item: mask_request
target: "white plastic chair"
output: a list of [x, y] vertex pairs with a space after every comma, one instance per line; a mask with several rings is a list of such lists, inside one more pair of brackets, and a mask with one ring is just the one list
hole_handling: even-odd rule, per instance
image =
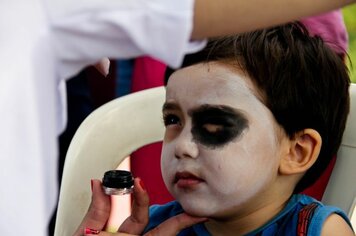
[[[346, 127], [341, 145], [337, 155], [337, 160], [333, 170], [322, 200], [325, 203], [329, 205], [334, 205], [339, 207], [347, 213], [349, 213], [349, 217], [351, 217], [352, 205], [356, 196], [356, 84], [351, 84], [350, 91], [351, 102], [350, 113], [348, 118]], [[353, 226], [356, 228], [356, 225]]]
[[[123, 159], [142, 146], [162, 140], [164, 129], [161, 116], [161, 111], [165, 96], [165, 90], [162, 86], [128, 95], [109, 102], [95, 111], [84, 121], [75, 134], [68, 151], [64, 168], [55, 229], [55, 236], [66, 236], [71, 235], [79, 225], [87, 210], [91, 200], [90, 180], [94, 178], [102, 178], [103, 173], [107, 170], [116, 168]], [[341, 147], [339, 151], [337, 161], [323, 199], [325, 203], [338, 206], [348, 213], [356, 194], [356, 84], [352, 84], [350, 89], [351, 95], [351, 109]]]
[[164, 127], [161, 112], [165, 97], [165, 91], [164, 87], [159, 87], [131, 94], [114, 100], [102, 106], [89, 115], [80, 126], [71, 142], [66, 158], [63, 174], [58, 207], [55, 230], [55, 236], [67, 236], [72, 235], [82, 220], [88, 208], [91, 198], [90, 179], [101, 179], [105, 171], [116, 168], [121, 162], [125, 158], [142, 146], [162, 140], [164, 132]]

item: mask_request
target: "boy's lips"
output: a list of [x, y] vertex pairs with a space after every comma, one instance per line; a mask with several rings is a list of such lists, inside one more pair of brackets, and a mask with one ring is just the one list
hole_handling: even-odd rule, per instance
[[177, 172], [174, 179], [174, 183], [180, 188], [191, 188], [202, 182], [204, 182], [204, 180], [189, 172], [185, 171], [181, 172]]

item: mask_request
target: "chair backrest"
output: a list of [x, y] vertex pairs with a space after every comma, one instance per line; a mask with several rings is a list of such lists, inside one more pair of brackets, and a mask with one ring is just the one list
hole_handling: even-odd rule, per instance
[[73, 138], [67, 153], [60, 192], [56, 222], [55, 231], [55, 236], [65, 236], [72, 235], [82, 220], [88, 208], [91, 198], [90, 179], [101, 179], [105, 171], [116, 168], [120, 164], [123, 159], [142, 146], [162, 140], [164, 132], [164, 127], [161, 116], [161, 111], [163, 103], [165, 99], [165, 91], [164, 87], [159, 87], [131, 94], [114, 100], [102, 106], [89, 115], [81, 125]]
[[322, 200], [326, 204], [338, 206], [346, 212], [349, 213], [351, 209], [351, 206], [356, 196], [356, 84], [351, 84], [350, 90], [351, 104], [350, 109], [350, 113], [348, 117], [346, 128], [344, 133], [342, 143], [338, 152], [337, 156], [337, 160], [333, 170]]

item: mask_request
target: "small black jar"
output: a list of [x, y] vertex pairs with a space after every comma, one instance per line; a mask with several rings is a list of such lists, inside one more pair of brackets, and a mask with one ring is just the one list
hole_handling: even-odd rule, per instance
[[112, 170], [105, 172], [104, 176], [102, 180], [102, 184], [104, 191], [107, 195], [120, 195], [129, 194], [133, 192], [134, 184], [134, 179], [131, 172], [122, 170]]

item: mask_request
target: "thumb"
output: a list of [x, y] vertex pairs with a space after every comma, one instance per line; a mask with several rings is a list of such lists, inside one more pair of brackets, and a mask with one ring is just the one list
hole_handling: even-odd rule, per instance
[[83, 235], [85, 228], [89, 228], [93, 229], [102, 230], [105, 226], [110, 214], [110, 197], [105, 194], [102, 188], [100, 180], [92, 180], [92, 200], [87, 213], [84, 218], [81, 224], [77, 230], [75, 236]]
[[103, 58], [93, 66], [102, 74], [102, 75], [106, 77], [107, 75], [108, 77], [110, 66], [110, 60], [107, 58]]
[[134, 182], [135, 188], [134, 186], [133, 200], [132, 211], [131, 215], [127, 218], [119, 228], [119, 232], [129, 233], [132, 234], [137, 235], [141, 234], [148, 223], [149, 219], [149, 197], [147, 192], [144, 187], [143, 181], [139, 178], [135, 178]]

